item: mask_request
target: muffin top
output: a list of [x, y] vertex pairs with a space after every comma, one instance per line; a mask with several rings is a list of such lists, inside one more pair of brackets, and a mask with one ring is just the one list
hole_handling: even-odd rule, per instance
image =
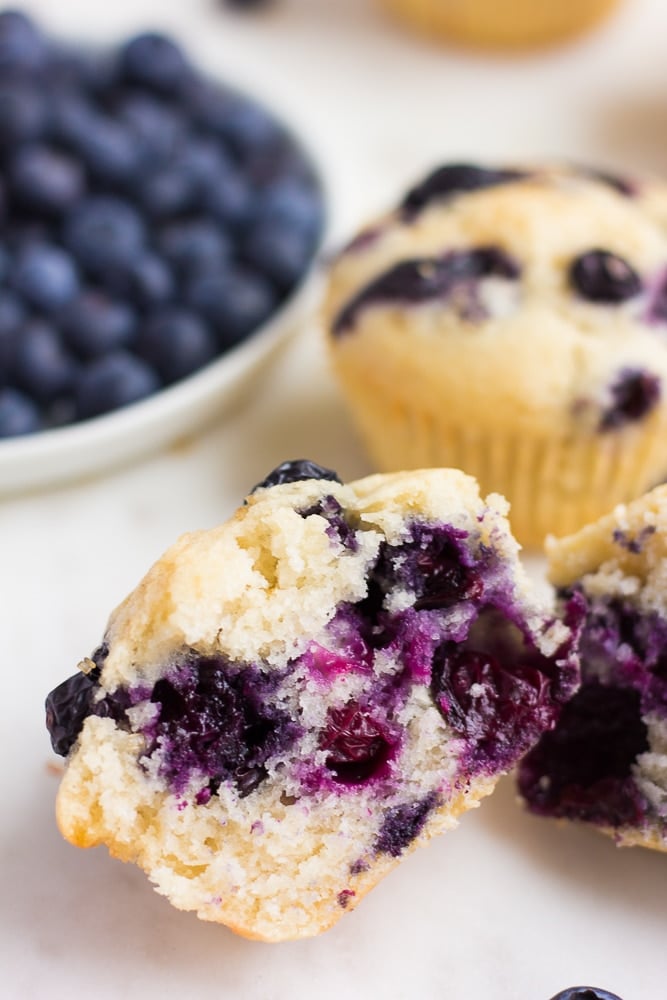
[[363, 362], [373, 380], [387, 380], [389, 390], [420, 396], [427, 405], [441, 405], [445, 386], [448, 406], [474, 411], [477, 424], [492, 420], [494, 427], [544, 429], [553, 434], [555, 421], [563, 434], [615, 432], [650, 416], [667, 389], [667, 195], [657, 182], [645, 186], [590, 170], [570, 168], [492, 169], [454, 163], [437, 169], [406, 195], [398, 208], [368, 226], [343, 250], [332, 267], [324, 312], [335, 361], [341, 366]]

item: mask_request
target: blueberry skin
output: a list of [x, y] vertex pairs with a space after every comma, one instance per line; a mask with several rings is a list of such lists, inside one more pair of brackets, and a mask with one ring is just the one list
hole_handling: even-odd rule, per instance
[[468, 163], [455, 163], [445, 165], [435, 169], [420, 183], [408, 191], [400, 206], [401, 213], [408, 218], [415, 215], [434, 200], [442, 201], [463, 193], [476, 191], [522, 179], [527, 176], [525, 172], [509, 169], [498, 169], [482, 167]]
[[34, 23], [24, 14], [15, 10], [8, 10], [0, 13], [0, 73], [15, 72], [30, 73], [44, 69], [49, 53], [46, 41]]
[[572, 261], [568, 274], [569, 282], [581, 297], [595, 303], [617, 303], [625, 301], [637, 295], [642, 289], [641, 279], [628, 262], [619, 256], [603, 249], [595, 248], [580, 255]]
[[5, 382], [13, 366], [20, 337], [20, 330], [25, 318], [25, 310], [23, 304], [13, 293], [4, 290], [0, 295], [0, 385]]
[[77, 295], [79, 288], [79, 279], [76, 267], [68, 253], [57, 246], [47, 244], [35, 243], [22, 247], [17, 254], [12, 270], [12, 283], [16, 291], [20, 294], [32, 305], [47, 312], [57, 310], [67, 305]]
[[551, 998], [551, 1000], [622, 1000], [619, 996], [606, 990], [594, 987], [580, 986], [568, 988], [560, 992]]
[[230, 258], [232, 250], [232, 241], [225, 231], [204, 217], [197, 217], [174, 222], [164, 227], [158, 240], [161, 251], [175, 267], [187, 273], [207, 265], [214, 265]]
[[286, 483], [308, 480], [326, 480], [343, 484], [336, 472], [307, 459], [289, 460], [282, 463], [270, 472], [266, 478], [254, 486], [250, 492], [252, 494], [259, 490]]
[[148, 32], [139, 35], [127, 42], [122, 48], [120, 54], [120, 70], [125, 80], [141, 85], [158, 93], [173, 94], [180, 90], [190, 75], [189, 66], [180, 48], [167, 36], [154, 32]]
[[196, 187], [194, 181], [185, 171], [174, 165], [168, 165], [160, 169], [152, 172], [148, 175], [140, 188], [138, 197], [143, 210], [152, 218], [158, 220], [182, 214], [196, 206]]
[[46, 725], [54, 752], [61, 756], [66, 756], [75, 744], [84, 722], [93, 709], [93, 696], [98, 682], [99, 670], [91, 670], [90, 674], [78, 673], [64, 681], [49, 693], [45, 703]]
[[30, 398], [15, 388], [7, 386], [0, 389], [0, 438], [9, 438], [30, 434], [40, 429], [41, 421], [38, 408]]
[[192, 373], [202, 367], [214, 358], [217, 352], [216, 339], [204, 322], [194, 313], [178, 308], [174, 308], [156, 314], [148, 320], [142, 329], [137, 345], [137, 352], [156, 369], [165, 383], [172, 383]]
[[44, 134], [47, 123], [47, 110], [44, 96], [30, 81], [18, 80], [2, 80], [0, 84], [0, 148], [11, 149], [21, 143], [40, 139]]
[[314, 250], [313, 238], [309, 234], [290, 228], [279, 228], [265, 222], [249, 227], [241, 242], [240, 251], [244, 260], [271, 280], [284, 292], [288, 291], [304, 273]]
[[207, 319], [214, 329], [223, 350], [243, 339], [272, 313], [276, 305], [276, 295], [271, 285], [261, 277], [239, 267], [221, 270], [213, 269], [197, 274], [186, 285], [185, 294], [190, 305]]
[[12, 381], [36, 400], [44, 404], [70, 390], [75, 381], [77, 373], [77, 364], [67, 351], [58, 332], [46, 322], [39, 320], [32, 320], [24, 325], [16, 350], [12, 372]]
[[185, 130], [185, 123], [179, 111], [151, 94], [133, 91], [126, 95], [116, 106], [116, 114], [145, 152], [148, 159], [163, 161], [171, 157], [177, 149], [184, 136]]
[[19, 148], [9, 163], [9, 174], [12, 193], [24, 206], [33, 211], [60, 214], [66, 211], [79, 201], [84, 192], [85, 183], [83, 170], [78, 162], [65, 154], [44, 145], [32, 145]]
[[203, 206], [221, 226], [233, 229], [239, 229], [245, 226], [252, 216], [254, 201], [252, 189], [248, 182], [240, 173], [235, 172], [222, 175], [207, 188], [203, 195]]
[[294, 178], [283, 178], [271, 185], [259, 194], [253, 213], [254, 222], [292, 229], [314, 236], [319, 232], [323, 222], [323, 204], [320, 192], [312, 186]]
[[137, 316], [130, 306], [123, 302], [113, 300], [100, 291], [88, 290], [77, 297], [59, 319], [59, 325], [68, 346], [84, 359], [91, 359], [119, 348], [128, 346], [132, 341], [137, 331]]
[[76, 411], [78, 419], [87, 419], [125, 406], [150, 396], [160, 388], [160, 381], [154, 370], [142, 360], [120, 349], [95, 360], [80, 373], [75, 386]]
[[120, 270], [127, 271], [142, 254], [146, 236], [145, 226], [141, 217], [130, 203], [122, 199], [109, 196], [97, 196], [85, 200], [69, 214], [64, 226], [64, 242], [83, 268], [94, 274], [102, 274], [106, 271]]
[[125, 276], [125, 284], [121, 279], [118, 283], [119, 291], [125, 287], [128, 298], [140, 308], [151, 308], [164, 305], [173, 299], [175, 292], [175, 283], [172, 271], [164, 259], [155, 253], [149, 251], [141, 255], [133, 265], [132, 269]]
[[142, 150], [129, 128], [109, 117], [93, 114], [73, 125], [78, 125], [78, 131], [72, 135], [72, 144], [86, 165], [97, 180], [113, 185], [128, 185], [138, 176], [142, 166]]

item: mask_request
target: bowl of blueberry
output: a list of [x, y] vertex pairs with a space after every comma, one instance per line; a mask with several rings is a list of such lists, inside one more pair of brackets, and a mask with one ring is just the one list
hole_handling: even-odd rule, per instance
[[288, 127], [256, 101], [196, 70], [176, 42], [161, 34], [146, 31], [106, 51], [87, 50], [50, 39], [23, 12], [2, 11], [0, 19], [0, 491], [28, 487], [99, 470], [186, 435], [225, 406], [289, 331], [307, 290], [324, 228], [324, 194], [314, 162]]

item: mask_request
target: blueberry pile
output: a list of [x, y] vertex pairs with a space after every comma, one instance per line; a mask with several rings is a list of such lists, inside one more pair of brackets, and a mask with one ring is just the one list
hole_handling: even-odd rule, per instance
[[303, 275], [316, 248], [323, 220], [322, 194], [309, 163], [285, 128], [256, 103], [199, 75], [173, 40], [155, 33], [143, 33], [110, 52], [80, 51], [51, 41], [21, 12], [0, 13], [0, 437], [11, 437], [90, 418], [136, 401], [196, 371], [252, 333], [271, 314]]

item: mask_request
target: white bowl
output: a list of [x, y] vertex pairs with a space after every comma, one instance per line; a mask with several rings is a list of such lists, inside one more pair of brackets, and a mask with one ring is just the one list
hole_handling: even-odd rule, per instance
[[[295, 329], [314, 301], [317, 282], [315, 262], [298, 285], [269, 320], [237, 345], [199, 371], [146, 399], [104, 415], [64, 427], [0, 441], [0, 495], [61, 483], [80, 477], [87, 477], [138, 458], [191, 434], [232, 405]], [[312, 260], [317, 261], [322, 237]], [[320, 178], [323, 201], [326, 207], [325, 192]]]

